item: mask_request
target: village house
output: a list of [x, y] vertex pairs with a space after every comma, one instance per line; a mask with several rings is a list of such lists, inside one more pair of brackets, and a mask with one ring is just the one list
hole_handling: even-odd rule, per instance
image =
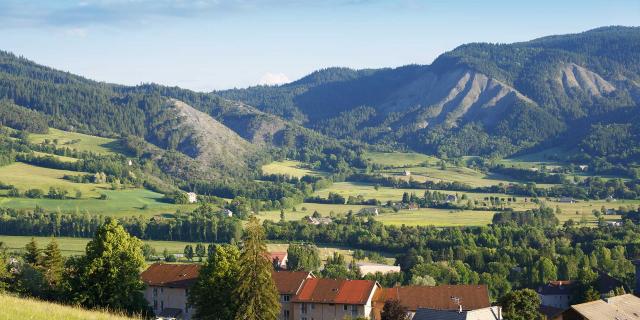
[[227, 209], [223, 209], [222, 211], [222, 215], [225, 216], [229, 217], [233, 217], [233, 212], [231, 210]]
[[288, 253], [286, 252], [270, 252], [269, 255], [269, 260], [272, 261], [273, 265], [276, 270], [285, 270], [287, 267], [288, 257]]
[[576, 285], [571, 281], [551, 281], [544, 286], [540, 286], [537, 290], [537, 292], [541, 300], [541, 305], [544, 306], [556, 308], [564, 310], [570, 307], [570, 303], [573, 297], [573, 289]]
[[310, 272], [299, 271], [295, 272], [274, 272], [272, 275], [280, 296], [281, 309], [279, 315], [279, 320], [289, 320], [293, 319], [293, 306], [291, 302], [292, 298], [298, 294], [307, 280], [316, 277]]
[[412, 320], [503, 320], [501, 307], [496, 306], [472, 310], [439, 310], [435, 309], [419, 308], [416, 312]]
[[362, 208], [358, 213], [358, 215], [365, 216], [373, 215], [374, 216], [378, 216], [379, 214], [379, 209], [376, 207], [365, 207], [367, 208]]
[[576, 203], [576, 201], [571, 197], [562, 197], [558, 199], [558, 202], [563, 203]]
[[379, 289], [374, 300], [374, 307], [375, 319], [380, 319], [380, 315], [386, 301], [391, 300], [398, 300], [408, 311], [410, 318], [414, 316], [418, 309], [460, 311], [471, 311], [491, 307], [487, 285], [443, 285], [439, 286], [412, 286], [388, 288]]
[[157, 263], [150, 266], [140, 275], [146, 286], [144, 292], [144, 296], [151, 308], [157, 319], [167, 320], [172, 319], [177, 319], [190, 320], [193, 313], [193, 309], [189, 307], [187, 299], [189, 289], [196, 281], [200, 270], [200, 266], [195, 264], [171, 264]]
[[570, 306], [572, 307], [562, 314], [562, 320], [627, 320], [640, 319], [640, 298], [630, 294], [626, 294], [609, 298], [602, 300], [598, 300]]
[[304, 285], [298, 294], [292, 299], [293, 309], [293, 319], [298, 320], [338, 320], [348, 318], [371, 318], [373, 311], [373, 298], [375, 293], [381, 286], [375, 281], [363, 280], [329, 279], [310, 278], [305, 281]]
[[393, 266], [384, 264], [365, 262], [358, 262], [357, 266], [360, 272], [363, 276], [369, 274], [374, 274], [378, 272], [384, 274], [396, 272], [400, 272], [400, 266]]
[[197, 201], [197, 194], [194, 192], [188, 192], [187, 194], [188, 202], [191, 203], [196, 203]]
[[332, 223], [332, 219], [329, 217], [322, 217], [316, 218], [311, 216], [307, 216], [303, 219], [309, 224], [314, 225], [327, 225]]

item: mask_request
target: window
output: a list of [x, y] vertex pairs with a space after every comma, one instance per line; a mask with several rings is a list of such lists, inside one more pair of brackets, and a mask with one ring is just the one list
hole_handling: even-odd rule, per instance
[[154, 306], [153, 307], [154, 310], [157, 310], [157, 306], [158, 308], [157, 304], [157, 300], [154, 300], [153, 303]]
[[284, 310], [284, 318], [285, 320], [289, 320], [290, 316], [290, 310]]
[[356, 305], [352, 305], [351, 308], [351, 313], [353, 317], [357, 316], [358, 312], [358, 306]]
[[343, 310], [346, 311], [348, 310], [348, 305], [343, 305]]
[[315, 304], [313, 303], [310, 304], [312, 310], [315, 309]]
[[306, 314], [307, 312], [307, 305], [306, 303], [302, 303], [301, 306], [301, 312], [302, 314]]
[[161, 302], [161, 309], [163, 312], [164, 308], [164, 304], [162, 300]]
[[282, 301], [285, 302], [289, 302], [290, 300], [290, 295], [282, 295], [281, 298]]
[[158, 289], [157, 288], [153, 288], [153, 297], [157, 297], [158, 293]]

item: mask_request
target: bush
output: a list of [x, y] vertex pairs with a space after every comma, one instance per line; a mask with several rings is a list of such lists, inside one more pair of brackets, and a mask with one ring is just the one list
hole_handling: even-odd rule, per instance
[[44, 195], [44, 191], [40, 189], [30, 189], [25, 192], [25, 196], [29, 198], [34, 198], [34, 199], [38, 198], [42, 198]]

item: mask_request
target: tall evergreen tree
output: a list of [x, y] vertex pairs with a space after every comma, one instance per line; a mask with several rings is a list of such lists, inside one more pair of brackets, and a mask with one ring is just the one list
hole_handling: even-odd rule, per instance
[[238, 248], [232, 245], [211, 245], [210, 253], [206, 262], [200, 270], [197, 282], [190, 290], [189, 295], [189, 303], [195, 307], [194, 319], [234, 319], [238, 306], [239, 301], [235, 296], [234, 291], [238, 284], [239, 278], [239, 267], [238, 262], [240, 254]]
[[237, 288], [235, 292], [237, 301], [240, 303], [235, 319], [240, 320], [272, 320], [277, 318], [280, 308], [278, 292], [272, 277], [273, 267], [267, 256], [267, 249], [265, 241], [265, 231], [255, 216], [251, 216], [246, 228], [239, 262], [240, 270], [240, 280]]
[[45, 277], [51, 288], [55, 291], [61, 282], [64, 269], [64, 259], [55, 238], [52, 238], [50, 242], [44, 250], [43, 252], [42, 261], [41, 265], [44, 270]]
[[9, 264], [9, 258], [6, 247], [3, 242], [0, 241], [0, 293], [4, 291], [8, 287], [8, 283], [11, 276], [9, 269], [8, 262]]
[[114, 219], [109, 219], [98, 228], [93, 239], [86, 245], [86, 255], [78, 261], [78, 278], [74, 283], [77, 287], [72, 289], [75, 293], [75, 302], [90, 307], [98, 307], [135, 312], [142, 312], [146, 310], [147, 304], [142, 294], [144, 285], [140, 277], [140, 273], [145, 264], [142, 248], [142, 241], [128, 234], [120, 224]]
[[35, 238], [32, 237], [30, 241], [25, 245], [25, 252], [23, 256], [25, 262], [30, 264], [34, 266], [37, 266], [40, 262], [40, 256], [41, 252], [35, 239]]

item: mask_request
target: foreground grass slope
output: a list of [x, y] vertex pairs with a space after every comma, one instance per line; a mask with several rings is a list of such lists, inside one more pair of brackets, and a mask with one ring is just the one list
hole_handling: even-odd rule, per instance
[[0, 295], [0, 320], [11, 319], [24, 319], [75, 320], [105, 320], [109, 319], [116, 320], [126, 320], [137, 319], [120, 315], [97, 311], [93, 311], [41, 301], [33, 299], [21, 298], [3, 294]]

